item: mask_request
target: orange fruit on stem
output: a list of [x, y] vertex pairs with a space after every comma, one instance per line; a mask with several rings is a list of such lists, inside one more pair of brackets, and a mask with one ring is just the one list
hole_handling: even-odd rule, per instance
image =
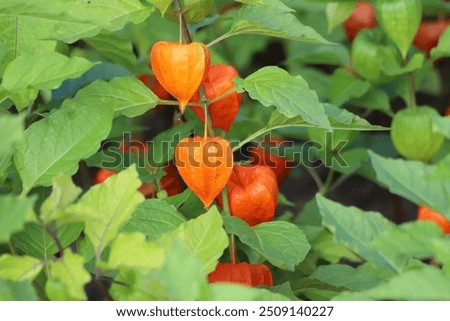
[[[252, 165], [261, 165], [269, 167], [273, 171], [276, 176], [278, 184], [284, 180], [288, 175], [292, 167], [292, 163], [285, 158], [277, 155], [264, 148], [260, 147], [249, 147], [249, 155], [252, 159]], [[269, 147], [279, 147], [284, 143], [283, 139], [270, 137], [270, 139], [264, 141], [265, 144], [269, 145]]]
[[269, 268], [263, 264], [249, 264], [247, 261], [235, 264], [231, 263], [218, 263], [215, 270], [208, 275], [208, 279], [209, 283], [235, 283], [251, 287], [258, 286], [273, 286], [272, 274]]
[[193, 138], [185, 138], [178, 143], [175, 150], [175, 163], [180, 175], [186, 184], [199, 198], [203, 203], [205, 208], [209, 207], [215, 198], [222, 190], [227, 183], [233, 169], [233, 154], [229, 142], [222, 138], [218, 137], [208, 137], [206, 138], [197, 136]]
[[[242, 219], [252, 226], [265, 222], [273, 221], [278, 200], [278, 188], [276, 176], [272, 170], [265, 166], [260, 165], [256, 166], [245, 166], [235, 165], [233, 171], [227, 184], [228, 197], [231, 215]], [[223, 202], [221, 197], [218, 198], [219, 205], [223, 208]]]
[[[205, 80], [203, 83], [206, 98], [212, 100], [224, 94], [234, 87], [233, 79], [240, 76], [232, 65], [211, 65], [205, 75]], [[211, 118], [213, 126], [228, 132], [238, 112], [241, 102], [242, 96], [243, 95], [234, 91], [229, 95], [209, 105], [208, 112]], [[199, 106], [193, 106], [192, 109], [200, 119], [204, 122], [205, 120], [203, 107]], [[195, 102], [199, 102], [199, 96], [197, 92], [191, 100]]]
[[197, 91], [203, 79], [209, 63], [209, 52], [207, 48], [203, 43], [195, 42], [188, 44], [181, 44], [172, 42], [160, 41], [153, 45], [150, 56], [151, 66], [156, 78], [164, 88], [168, 92], [179, 101], [181, 112], [184, 112], [185, 106]]
[[431, 221], [436, 223], [442, 230], [444, 234], [450, 234], [450, 220], [438, 213], [426, 207], [422, 206], [421, 205], [418, 209], [417, 219], [419, 220], [426, 221]]
[[376, 21], [376, 17], [373, 5], [369, 3], [363, 2], [357, 2], [354, 10], [351, 15], [348, 19], [343, 22], [343, 27], [348, 39], [351, 41], [356, 37], [360, 30], [365, 28], [370, 29], [375, 27], [377, 23]]
[[432, 22], [422, 22], [419, 27], [415, 37], [413, 43], [417, 48], [429, 53], [431, 49], [437, 46], [439, 39], [442, 34], [450, 24], [450, 21], [434, 21]]

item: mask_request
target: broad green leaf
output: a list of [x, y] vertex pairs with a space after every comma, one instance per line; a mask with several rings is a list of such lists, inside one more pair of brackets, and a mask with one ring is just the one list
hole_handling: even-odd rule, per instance
[[44, 223], [48, 223], [53, 220], [57, 220], [59, 215], [63, 215], [62, 213], [66, 207], [73, 203], [78, 197], [82, 190], [74, 184], [71, 177], [67, 175], [60, 175], [53, 178], [53, 184], [52, 193], [42, 204], [40, 211], [40, 218]]
[[295, 11], [284, 4], [284, 3], [279, 0], [236, 0], [236, 2], [238, 2], [254, 6], [259, 6], [268, 9], [275, 9], [284, 12], [291, 12]]
[[103, 56], [112, 61], [126, 67], [130, 70], [134, 70], [136, 67], [136, 58], [133, 52], [133, 45], [131, 41], [119, 37], [112, 33], [103, 32], [98, 35], [94, 37], [85, 39], [86, 43], [88, 44], [97, 51]]
[[158, 8], [162, 15], [164, 15], [167, 10], [174, 0], [145, 0], [148, 2], [152, 4]]
[[272, 292], [266, 289], [260, 288], [252, 288], [244, 286], [228, 284], [212, 284], [210, 287], [211, 295], [208, 299], [212, 301], [290, 301], [288, 297], [284, 295], [277, 293]]
[[390, 101], [389, 97], [386, 92], [380, 89], [376, 88], [370, 88], [368, 92], [365, 93], [362, 97], [356, 98], [351, 98], [350, 104], [370, 110], [379, 110], [386, 113], [390, 113], [391, 111]]
[[67, 212], [74, 221], [82, 221], [86, 224], [84, 232], [94, 246], [96, 255], [96, 260], [99, 260], [104, 249], [116, 236], [121, 228], [131, 217], [134, 210], [144, 199], [142, 195], [138, 190], [141, 184], [135, 166], [133, 166], [111, 177], [103, 183], [91, 187], [87, 193], [83, 195], [79, 202], [67, 208]]
[[141, 270], [131, 269], [121, 269], [114, 279], [109, 291], [114, 300], [121, 301], [150, 301], [167, 299], [155, 272], [147, 273]]
[[163, 235], [158, 239], [153, 242], [158, 245], [164, 245], [168, 250], [172, 245], [173, 241], [177, 239], [181, 241], [191, 252], [196, 257], [200, 259], [203, 265], [203, 271], [210, 272], [214, 270], [218, 260], [222, 255], [224, 250], [228, 245], [228, 238], [226, 233], [222, 227], [223, 223], [222, 218], [215, 205], [206, 213], [194, 219], [188, 221], [178, 226], [177, 229]]
[[432, 244], [434, 240], [441, 238], [442, 232], [436, 224], [429, 222], [416, 221], [403, 224], [396, 228], [391, 230], [386, 233], [375, 238], [372, 242], [371, 247], [374, 249], [386, 252], [394, 256], [423, 259], [428, 258], [433, 256], [433, 249]]
[[146, 241], [145, 235], [141, 233], [131, 233], [129, 234], [118, 234], [111, 245], [108, 261], [105, 267], [111, 270], [116, 270], [124, 268], [132, 268], [148, 270], [160, 268], [164, 261], [165, 255], [164, 249]]
[[450, 28], [447, 28], [444, 32], [439, 39], [439, 41], [437, 47], [433, 48], [430, 53], [432, 60], [436, 60], [443, 57], [450, 57]]
[[359, 300], [401, 300], [422, 301], [426, 300], [437, 301], [446, 301], [450, 300], [450, 276], [435, 268], [426, 266], [421, 269], [410, 270], [393, 278], [389, 281], [381, 284], [371, 289], [365, 291], [352, 293], [345, 292], [333, 299], [335, 300]]
[[84, 266], [83, 257], [77, 254], [73, 254], [71, 250], [66, 250], [62, 259], [58, 261], [49, 263], [49, 274], [50, 276], [45, 287], [45, 291], [49, 299], [53, 301], [85, 300], [87, 299], [84, 287], [91, 279], [90, 274], [85, 270]]
[[38, 259], [27, 256], [15, 256], [8, 254], [3, 254], [0, 258], [0, 279], [7, 280], [16, 281], [21, 282], [27, 280], [32, 280], [38, 275], [41, 270], [43, 266], [43, 262]]
[[3, 77], [2, 86], [9, 91], [14, 92], [26, 89], [30, 87], [36, 89], [54, 89], [60, 86], [65, 79], [77, 78], [83, 74], [95, 64], [83, 58], [75, 57], [70, 58], [55, 52], [43, 52], [41, 53], [31, 53], [22, 55], [14, 60], [5, 70]]
[[24, 127], [23, 120], [24, 122], [24, 116], [20, 115], [3, 114], [3, 112], [0, 116], [0, 137], [2, 137], [0, 144], [0, 160], [4, 157], [10, 156], [14, 150], [14, 146], [20, 142], [23, 137]]
[[300, 116], [307, 122], [314, 125], [325, 128], [330, 128], [330, 125], [324, 112], [323, 107], [314, 91], [310, 90], [305, 80], [300, 76], [293, 77], [286, 71], [277, 67], [265, 67], [257, 71], [243, 80], [239, 79], [235, 81], [238, 89], [245, 89], [249, 94], [251, 98], [260, 101], [265, 107], [276, 106], [279, 112], [289, 118]]
[[436, 115], [434, 116], [432, 125], [433, 127], [433, 132], [442, 134], [444, 136], [448, 139], [450, 139], [450, 117], [447, 116], [443, 117]]
[[0, 280], [0, 301], [37, 301], [38, 298], [32, 285], [31, 281], [18, 282], [14, 282], [6, 280]]
[[393, 56], [394, 54], [391, 50], [388, 49], [384, 50], [378, 50], [379, 58], [384, 62], [380, 66], [385, 75], [392, 76], [396, 76], [409, 73], [422, 68], [425, 61], [425, 55], [422, 53], [416, 53], [411, 57], [406, 65], [402, 64], [401, 60], [397, 59]]
[[28, 191], [33, 187], [39, 185], [50, 185], [53, 176], [63, 173], [71, 175], [77, 171], [79, 161], [92, 155], [99, 147], [101, 141], [106, 138], [111, 127], [113, 112], [109, 105], [92, 109], [90, 105], [84, 105], [83, 101], [75, 99], [74, 101], [68, 101], [59, 109], [46, 118], [34, 123], [26, 130], [24, 139], [16, 146], [15, 159], [15, 164], [23, 183], [24, 192]]
[[332, 2], [328, 3], [326, 11], [328, 23], [328, 31], [330, 34], [332, 30], [339, 25], [340, 25], [350, 16], [353, 11], [355, 7], [355, 2]]
[[93, 37], [103, 30], [114, 31], [121, 30], [128, 22], [139, 23], [145, 20], [154, 9], [145, 5], [138, 0], [95, 0], [82, 2], [78, 1], [53, 1], [50, 6], [47, 1], [37, 0], [15, 0], [0, 2], [0, 42], [4, 45], [5, 55], [0, 64], [0, 75], [4, 68], [13, 60], [23, 54], [40, 52], [44, 51], [48, 52], [56, 50], [56, 40], [72, 43], [82, 38]]
[[376, 0], [375, 7], [377, 19], [380, 24], [389, 37], [392, 39], [399, 49], [403, 58], [405, 58], [421, 21], [422, 15], [422, 4], [420, 0]]
[[349, 101], [350, 99], [362, 97], [363, 95], [367, 93], [370, 87], [370, 83], [366, 81], [360, 79], [351, 73], [342, 69], [337, 69], [333, 74], [330, 79], [330, 90], [329, 94], [330, 102], [336, 106], [340, 106]]
[[157, 96], [139, 80], [133, 77], [117, 77], [108, 82], [99, 80], [80, 90], [74, 98], [81, 103], [85, 104], [89, 104], [91, 109], [98, 109], [106, 105], [113, 109], [118, 114], [122, 114], [128, 117], [136, 117], [155, 107], [159, 100]]
[[252, 34], [276, 37], [290, 40], [301, 41], [312, 43], [325, 43], [327, 42], [321, 35], [311, 28], [300, 23], [294, 15], [288, 12], [284, 12], [277, 9], [272, 9], [256, 6], [245, 6], [233, 15], [233, 23], [230, 30], [225, 35], [221, 37], [223, 39], [232, 36], [242, 34]]
[[[290, 65], [300, 63], [305, 64], [334, 65], [338, 66], [343, 65], [350, 65], [350, 56], [349, 49], [342, 44], [323, 44], [319, 45], [302, 42], [290, 42], [287, 44], [288, 56], [286, 62]], [[305, 67], [304, 65], [300, 66], [294, 65], [296, 67], [295, 72], [301, 75]], [[312, 87], [312, 86], [308, 80], [308, 84]]]
[[[361, 261], [349, 248], [342, 244], [336, 244], [333, 239], [333, 235], [327, 230], [322, 228], [320, 232], [317, 237], [310, 241], [312, 247], [319, 257], [329, 262], [333, 263], [337, 263], [343, 259], [353, 262]], [[305, 228], [302, 226], [302, 230], [306, 233]]]
[[21, 198], [16, 196], [10, 195], [0, 195], [0, 243], [6, 243], [10, 238], [13, 233], [20, 231], [23, 227], [27, 218], [33, 214], [33, 205], [36, 199], [32, 198]]
[[[351, 266], [339, 264], [332, 264], [328, 265], [319, 266], [305, 281], [307, 282], [302, 281], [304, 287], [310, 285], [312, 280], [333, 286], [332, 287], [354, 291], [360, 291], [372, 288], [373, 287], [380, 283], [381, 279], [374, 274], [364, 269], [351, 267]], [[312, 289], [303, 288], [302, 292]]]
[[[52, 256], [58, 252], [58, 248], [52, 237], [42, 226], [35, 223], [27, 223], [22, 231], [13, 235], [12, 237], [12, 241], [16, 248], [28, 255], [41, 259], [46, 259]], [[58, 227], [56, 234], [63, 248], [66, 248], [76, 241], [83, 229], [83, 224], [75, 223], [77, 224], [69, 224]]]
[[179, 225], [183, 224], [186, 220], [177, 210], [175, 206], [169, 204], [165, 201], [157, 199], [149, 199], [138, 205], [129, 221], [121, 230], [124, 232], [142, 232], [149, 240], [153, 240], [165, 233], [175, 230]]
[[161, 269], [157, 272], [158, 278], [166, 294], [168, 300], [182, 301], [181, 300], [187, 301], [204, 300], [209, 293], [209, 288], [202, 262], [199, 258], [193, 256], [191, 251], [179, 241], [176, 239], [168, 252], [166, 259]]
[[[388, 129], [377, 125], [372, 125], [362, 118], [344, 109], [340, 109], [335, 106], [329, 104], [325, 104], [325, 112], [333, 129], [352, 130], [356, 131], [375, 130], [386, 130]], [[307, 122], [300, 116], [292, 118], [289, 118], [275, 110], [272, 114], [270, 119], [266, 128], [272, 130], [290, 127], [316, 127]]]
[[426, 206], [434, 210], [450, 219], [450, 157], [445, 158], [438, 163], [433, 165], [429, 165], [416, 161], [410, 161], [398, 159], [388, 159], [369, 151], [370, 158], [379, 182], [387, 186], [392, 193], [404, 197], [418, 205]]
[[392, 262], [386, 258], [382, 251], [376, 251], [370, 247], [370, 243], [378, 236], [387, 232], [396, 226], [386, 219], [380, 214], [375, 212], [364, 212], [355, 207], [346, 207], [338, 203], [328, 200], [318, 194], [316, 197], [320, 212], [323, 218], [323, 225], [329, 229], [335, 236], [335, 241], [341, 244], [344, 244], [360, 256], [380, 267], [396, 271], [402, 268], [397, 266], [397, 262]]
[[302, 231], [297, 227], [290, 223], [282, 221], [277, 221], [264, 223], [251, 227], [242, 220], [235, 217], [225, 217], [224, 220], [226, 229], [228, 233], [234, 234], [239, 238], [241, 242], [249, 246], [255, 250], [272, 264], [280, 268], [293, 271], [296, 265], [304, 260], [311, 247]]

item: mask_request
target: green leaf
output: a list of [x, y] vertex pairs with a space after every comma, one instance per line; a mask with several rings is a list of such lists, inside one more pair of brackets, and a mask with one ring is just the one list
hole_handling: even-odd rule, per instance
[[260, 288], [251, 288], [249, 287], [231, 284], [213, 284], [210, 286], [211, 290], [211, 295], [208, 299], [212, 301], [290, 301], [288, 297], [284, 295], [277, 293], [272, 292], [266, 289]]
[[129, 221], [121, 230], [124, 232], [142, 232], [149, 240], [153, 240], [165, 233], [175, 230], [179, 225], [183, 224], [186, 220], [177, 210], [175, 206], [169, 204], [165, 201], [157, 199], [149, 199], [138, 205]]
[[350, 102], [352, 104], [364, 108], [368, 110], [379, 110], [386, 113], [391, 113], [390, 99], [386, 92], [380, 89], [376, 88], [370, 88], [368, 92], [365, 93], [362, 97], [356, 98], [352, 98]]
[[63, 80], [77, 78], [83, 74], [96, 64], [83, 58], [75, 57], [70, 58], [55, 52], [43, 52], [41, 53], [33, 53], [25, 54], [15, 59], [5, 70], [3, 77], [2, 85], [6, 90], [14, 92], [29, 88], [40, 89], [54, 89], [60, 86]]
[[35, 200], [34, 198], [21, 198], [11, 195], [0, 195], [0, 243], [6, 243], [14, 232], [18, 232], [22, 229], [27, 218], [33, 215], [33, 207]]
[[174, 0], [145, 0], [155, 6], [156, 6], [163, 16], [164, 16], [165, 13]]
[[396, 228], [391, 230], [386, 233], [375, 238], [372, 242], [371, 247], [377, 250], [386, 252], [394, 256], [423, 259], [433, 257], [433, 248], [432, 244], [434, 240], [441, 238], [443, 232], [436, 224], [429, 222], [416, 221], [403, 224]]
[[85, 42], [91, 46], [103, 56], [112, 61], [126, 67], [130, 70], [134, 70], [136, 67], [136, 57], [133, 52], [133, 45], [131, 41], [119, 37], [112, 33], [103, 32], [98, 35], [94, 37], [85, 39]]
[[437, 47], [433, 48], [430, 53], [431, 59], [436, 60], [443, 57], [450, 57], [450, 28], [447, 28], [444, 32], [439, 39], [439, 41]]
[[133, 166], [111, 177], [103, 183], [91, 187], [87, 193], [83, 195], [79, 202], [67, 208], [67, 212], [72, 220], [85, 222], [85, 228], [84, 232], [93, 244], [96, 254], [96, 260], [99, 260], [104, 249], [116, 236], [121, 228], [131, 217], [134, 210], [144, 199], [142, 195], [138, 190], [141, 184], [135, 166]]
[[11, 155], [14, 149], [14, 146], [20, 142], [23, 138], [24, 126], [23, 122], [24, 120], [24, 115], [15, 115], [5, 114], [1, 113], [0, 116], [0, 137], [2, 137], [0, 144], [0, 160], [3, 158]]
[[342, 69], [337, 69], [330, 78], [330, 90], [329, 94], [330, 102], [336, 106], [340, 106], [347, 102], [352, 98], [357, 98], [361, 97], [368, 92], [370, 87], [370, 83], [366, 81], [359, 79], [349, 72]]
[[[290, 64], [298, 74], [303, 75], [306, 66], [298, 66], [297, 63], [308, 64], [333, 65], [337, 66], [350, 64], [349, 49], [342, 44], [325, 44], [319, 45], [301, 42], [291, 42], [287, 44], [288, 53], [287, 51], [288, 57], [286, 63]], [[308, 80], [309, 87], [313, 87], [311, 83]]]
[[393, 229], [395, 225], [386, 219], [381, 214], [374, 212], [364, 212], [355, 207], [346, 207], [338, 203], [329, 200], [318, 194], [316, 197], [320, 212], [323, 218], [323, 225], [329, 229], [335, 236], [335, 241], [346, 246], [365, 259], [380, 267], [394, 271], [401, 269], [395, 264], [398, 262], [392, 262], [386, 258], [383, 252], [377, 251], [371, 248], [370, 244], [376, 237]]
[[423, 67], [425, 60], [425, 55], [422, 53], [416, 53], [411, 57], [406, 65], [403, 65], [403, 63], [400, 59], [396, 59], [395, 54], [393, 51], [386, 48], [386, 50], [378, 50], [379, 59], [380, 59], [384, 62], [380, 66], [384, 74], [391, 76], [396, 76], [409, 73], [419, 69]]
[[49, 116], [33, 124], [26, 130], [24, 139], [16, 147], [15, 159], [16, 167], [22, 180], [24, 192], [28, 191], [33, 187], [39, 185], [50, 185], [53, 176], [63, 173], [71, 175], [77, 171], [79, 160], [89, 157], [98, 149], [101, 141], [106, 138], [111, 127], [113, 112], [110, 107], [106, 105], [100, 108], [93, 109], [88, 105], [81, 104], [84, 102], [76, 99], [72, 102], [68, 101], [58, 110]]
[[53, 178], [53, 184], [52, 193], [42, 204], [40, 211], [41, 215], [39, 216], [44, 223], [48, 223], [53, 220], [57, 220], [59, 216], [63, 216], [62, 212], [77, 199], [80, 194], [82, 190], [74, 184], [71, 177], [67, 175], [60, 175]]
[[307, 122], [314, 125], [325, 128], [331, 128], [328, 120], [323, 110], [323, 106], [320, 102], [315, 92], [309, 89], [308, 85], [304, 79], [300, 76], [292, 76], [284, 70], [278, 67], [265, 67], [257, 71], [243, 80], [236, 80], [236, 85], [245, 89], [249, 94], [251, 98], [260, 101], [265, 107], [276, 106], [279, 112], [289, 118], [300, 116]]
[[107, 105], [118, 114], [122, 114], [128, 117], [136, 117], [155, 107], [160, 99], [139, 80], [133, 77], [117, 77], [108, 82], [101, 80], [96, 81], [78, 92], [75, 99], [81, 103], [85, 104], [89, 104], [91, 109], [99, 109], [103, 106]]
[[254, 6], [259, 6], [268, 9], [273, 9], [278, 10], [284, 12], [292, 12], [296, 11], [292, 9], [287, 6], [279, 0], [236, 0], [236, 2], [238, 2]]
[[32, 285], [31, 281], [18, 282], [14, 282], [6, 280], [0, 280], [0, 301], [37, 301], [38, 298]]
[[[353, 262], [361, 261], [349, 248], [342, 244], [336, 244], [333, 239], [334, 239], [333, 234], [323, 228], [320, 232], [317, 237], [310, 241], [313, 249], [317, 254], [321, 258], [329, 262], [333, 263], [337, 263], [343, 259]], [[305, 227], [301, 227], [305, 232]]]
[[84, 266], [83, 257], [77, 254], [72, 253], [71, 250], [66, 250], [62, 259], [58, 261], [49, 263], [50, 276], [45, 287], [45, 291], [49, 299], [53, 301], [85, 300], [88, 299], [84, 290], [84, 285], [88, 283], [91, 279], [90, 274], [85, 270]]
[[50, 6], [47, 1], [35, 0], [16, 0], [12, 3], [7, 1], [0, 3], [0, 42], [4, 45], [5, 55], [0, 66], [0, 75], [9, 63], [17, 57], [28, 53], [47, 52], [56, 50], [56, 40], [72, 43], [82, 38], [93, 37], [103, 30], [114, 31], [121, 30], [128, 22], [139, 23], [145, 20], [154, 9], [145, 5], [138, 0], [95, 0], [82, 2], [78, 1], [61, 1], [53, 2]]
[[350, 16], [353, 11], [355, 7], [355, 2], [332, 2], [327, 4], [326, 12], [328, 23], [328, 32], [331, 33], [336, 26], [340, 25]]
[[347, 265], [337, 264], [333, 264], [329, 265], [323, 265], [318, 267], [307, 279], [317, 280], [337, 288], [343, 288], [354, 291], [359, 291], [369, 289], [380, 283], [381, 279], [374, 274], [362, 268], [354, 268]]
[[450, 300], [450, 276], [437, 269], [428, 266], [421, 269], [412, 270], [404, 273], [393, 278], [389, 281], [379, 285], [372, 289], [361, 292], [350, 293], [345, 292], [333, 299], [335, 300], [359, 300], [401, 300], [422, 301], [426, 300], [437, 301], [446, 301]]
[[433, 121], [432, 126], [433, 132], [436, 133], [442, 134], [444, 136], [448, 139], [450, 139], [450, 117], [446, 116], [442, 117], [435, 114], [432, 120]]
[[222, 227], [223, 223], [222, 218], [216, 207], [214, 205], [208, 212], [196, 218], [179, 225], [177, 229], [163, 235], [155, 241], [155, 244], [163, 245], [168, 249], [176, 239], [180, 240], [191, 252], [196, 257], [200, 259], [203, 265], [203, 270], [207, 273], [213, 271], [216, 265], [218, 260], [222, 255], [224, 250], [228, 245], [228, 237]]
[[[52, 256], [58, 252], [58, 248], [51, 236], [42, 226], [35, 223], [27, 223], [22, 231], [13, 235], [12, 237], [12, 241], [16, 248], [28, 255], [41, 259], [46, 259]], [[76, 241], [83, 229], [83, 224], [77, 224], [69, 224], [59, 227], [56, 234], [63, 248], [67, 248], [71, 244]]]
[[[388, 128], [370, 124], [364, 119], [344, 109], [339, 109], [338, 107], [328, 104], [324, 105], [326, 116], [327, 114], [332, 129], [337, 129], [361, 131], [366, 130], [385, 130]], [[275, 110], [272, 114], [270, 119], [266, 128], [272, 130], [290, 127], [316, 127], [307, 122], [300, 116], [292, 118], [289, 118]]]
[[245, 6], [233, 15], [233, 23], [230, 30], [222, 37], [225, 38], [241, 34], [251, 34], [269, 36], [298, 41], [313, 43], [328, 43], [321, 35], [311, 28], [300, 23], [294, 15], [288, 12], [284, 12], [277, 9], [272, 9], [256, 6]]
[[168, 300], [174, 300], [178, 301], [183, 300], [192, 301], [205, 299], [209, 291], [205, 271], [202, 269], [203, 265], [200, 259], [194, 256], [193, 256], [191, 251], [181, 242], [176, 240], [171, 247], [168, 253], [167, 257], [161, 269], [157, 274]]
[[41, 270], [43, 266], [43, 262], [38, 259], [27, 256], [15, 256], [8, 254], [3, 254], [0, 258], [0, 279], [7, 280], [16, 281], [21, 282], [27, 280], [32, 280], [38, 275]]
[[132, 268], [150, 270], [160, 268], [164, 261], [165, 255], [164, 249], [146, 241], [144, 233], [131, 233], [129, 234], [118, 234], [112, 243], [107, 264], [105, 267], [110, 270], [116, 270], [124, 268]]
[[422, 4], [420, 0], [377, 0], [375, 3], [375, 7], [377, 19], [386, 33], [394, 42], [401, 52], [403, 58], [405, 58], [414, 38], [422, 18]]
[[450, 219], [450, 157], [445, 158], [435, 165], [429, 165], [416, 161], [409, 161], [398, 159], [388, 159], [369, 151], [370, 158], [379, 182], [387, 186], [392, 193], [404, 197], [418, 205], [426, 206], [432, 209]]
[[234, 234], [239, 238], [241, 242], [251, 247], [264, 257], [271, 263], [279, 268], [293, 271], [296, 265], [304, 260], [311, 247], [302, 231], [297, 227], [290, 223], [282, 221], [277, 221], [264, 223], [251, 227], [242, 220], [235, 217], [225, 217], [224, 220], [226, 229], [228, 233]]

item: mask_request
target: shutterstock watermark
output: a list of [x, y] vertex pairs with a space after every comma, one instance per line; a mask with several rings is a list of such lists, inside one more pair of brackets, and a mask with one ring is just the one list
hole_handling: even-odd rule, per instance
[[[235, 155], [233, 160], [238, 160], [244, 164], [263, 165], [270, 167], [274, 167], [279, 164], [280, 158], [285, 159], [284, 167], [291, 168], [302, 166], [313, 168], [324, 166], [329, 167], [338, 166], [342, 168], [349, 167], [342, 155], [342, 151], [348, 144], [349, 140], [334, 139], [333, 132], [324, 132], [323, 141], [314, 141], [296, 142], [288, 140], [281, 140], [268, 134], [255, 141], [243, 144], [239, 141], [229, 141], [229, 146], [218, 142], [221, 138], [205, 141], [192, 138], [183, 140], [178, 133], [168, 140], [143, 142], [134, 140], [128, 141], [124, 138], [130, 137], [128, 133], [124, 133], [123, 138], [124, 144], [118, 141], [109, 141], [104, 143], [101, 150], [100, 167], [110, 168], [127, 167], [134, 163], [138, 168], [159, 167], [165, 166], [168, 159], [175, 159], [177, 166], [201, 167], [214, 167], [233, 166], [231, 154]], [[258, 157], [255, 157], [255, 150], [259, 150]], [[178, 153], [174, 153], [177, 147]]]

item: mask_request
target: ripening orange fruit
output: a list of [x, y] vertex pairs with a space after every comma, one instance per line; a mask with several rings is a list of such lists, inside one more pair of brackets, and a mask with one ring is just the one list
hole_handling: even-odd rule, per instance
[[181, 44], [172, 42], [160, 41], [153, 45], [150, 56], [151, 66], [156, 78], [164, 88], [168, 92], [179, 101], [181, 112], [184, 112], [185, 107], [189, 101], [199, 88], [209, 64], [209, 52], [207, 48], [203, 43], [195, 42], [188, 44]]
[[209, 283], [235, 283], [251, 287], [258, 286], [273, 286], [272, 274], [269, 268], [263, 264], [250, 264], [247, 262], [241, 262], [236, 264], [230, 263], [218, 263], [215, 270], [208, 275], [208, 279]]
[[208, 137], [206, 138], [197, 136], [193, 138], [185, 138], [178, 143], [175, 150], [175, 163], [180, 175], [186, 184], [199, 198], [203, 203], [205, 208], [209, 207], [215, 198], [222, 190], [227, 183], [233, 168], [233, 155], [231, 147], [228, 141], [219, 137]]
[[418, 220], [435, 222], [442, 230], [444, 234], [450, 234], [450, 220], [438, 213], [426, 207], [422, 206], [421, 205], [418, 209], [418, 213], [417, 218]]
[[450, 21], [423, 21], [420, 25], [413, 41], [414, 45], [419, 49], [423, 50], [429, 54], [432, 48], [436, 47], [442, 34], [450, 25]]
[[[239, 75], [236, 69], [230, 65], [216, 65], [211, 65], [205, 75], [205, 81], [203, 82], [206, 98], [212, 100], [224, 94], [234, 87], [233, 79], [240, 76]], [[227, 132], [228, 132], [238, 112], [241, 102], [242, 96], [243, 95], [234, 91], [229, 95], [209, 105], [208, 110], [213, 126], [213, 127], [222, 129]], [[204, 122], [205, 120], [203, 107], [199, 106], [193, 106], [192, 109], [200, 119]], [[191, 101], [197, 102], [200, 100], [198, 94], [195, 94]]]
[[361, 2], [357, 2], [354, 10], [351, 15], [343, 24], [344, 29], [348, 39], [352, 42], [360, 30], [365, 28], [370, 29], [375, 27], [377, 23], [376, 18], [374, 7], [371, 3]]
[[[235, 165], [231, 175], [227, 184], [227, 191], [231, 215], [242, 219], [252, 226], [265, 222], [272, 221], [275, 215], [275, 211], [278, 201], [278, 188], [276, 176], [270, 168], [261, 165], [257, 166], [245, 166]], [[223, 207], [222, 197], [217, 198], [220, 207]]]
[[150, 89], [152, 90], [155, 95], [159, 98], [163, 100], [167, 100], [170, 99], [171, 95], [165, 90], [159, 82], [154, 75], [144, 74], [143, 74], [136, 77]]

